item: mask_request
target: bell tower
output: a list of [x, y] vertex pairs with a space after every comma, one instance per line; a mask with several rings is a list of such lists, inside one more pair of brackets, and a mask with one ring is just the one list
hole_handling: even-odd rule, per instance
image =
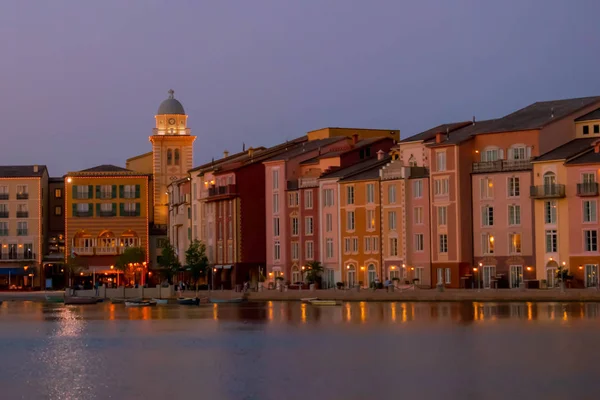
[[152, 144], [154, 204], [154, 225], [168, 225], [168, 204], [167, 186], [172, 182], [187, 176], [187, 171], [193, 168], [193, 144], [196, 138], [187, 126], [187, 116], [182, 105], [174, 96], [174, 91], [170, 89], [168, 98], [161, 103], [155, 118], [155, 127], [149, 139]]

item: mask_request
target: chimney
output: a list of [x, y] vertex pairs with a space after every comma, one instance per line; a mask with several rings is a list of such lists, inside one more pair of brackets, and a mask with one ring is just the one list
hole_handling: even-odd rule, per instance
[[39, 169], [38, 165], [33, 165], [33, 171], [34, 173], [38, 173]]
[[378, 160], [382, 160], [384, 157], [385, 153], [380, 149], [377, 153], [377, 158]]
[[441, 132], [437, 132], [435, 138], [435, 143], [441, 143], [442, 141], [442, 134]]
[[248, 156], [253, 157], [254, 151], [255, 150], [251, 147], [249, 147], [248, 150]]
[[476, 121], [476, 119], [474, 115], [472, 118], [472, 125], [475, 125]]
[[229, 155], [229, 153], [226, 149], [223, 153], [223, 158], [227, 158]]
[[353, 134], [352, 137], [352, 142], [354, 145], [358, 143], [358, 139], [359, 135], [357, 134]]
[[243, 142], [243, 148], [242, 150], [244, 153], [245, 149], [245, 142]]
[[450, 136], [449, 127], [446, 127], [446, 139], [449, 140], [450, 138]]

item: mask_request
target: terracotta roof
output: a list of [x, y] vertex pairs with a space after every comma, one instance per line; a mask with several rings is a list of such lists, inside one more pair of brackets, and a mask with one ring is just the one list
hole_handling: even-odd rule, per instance
[[38, 169], [37, 172], [34, 172], [34, 165], [22, 165], [18, 166], [0, 166], [0, 178], [28, 177], [41, 177], [48, 168], [44, 165], [37, 165]]
[[[342, 179], [350, 176], [356, 173], [362, 172], [364, 170], [370, 168], [374, 165], [378, 164], [379, 161], [376, 156], [367, 160], [365, 160], [347, 167], [337, 168], [330, 172], [326, 172], [320, 176], [323, 179], [337, 178]], [[385, 158], [386, 161], [389, 161], [389, 158]]]
[[430, 141], [429, 146], [439, 146], [460, 143], [468, 139], [477, 134], [489, 132], [489, 129], [495, 124], [497, 120], [484, 120], [482, 121], [478, 121], [469, 123], [469, 125], [465, 126], [450, 133], [448, 138], [445, 138], [440, 144], [433, 142], [435, 141]]
[[134, 171], [124, 168], [113, 165], [100, 165], [98, 166], [86, 169], [79, 171], [80, 172], [134, 172]]
[[589, 164], [600, 164], [600, 153], [595, 152], [593, 147], [590, 146], [588, 150], [583, 152], [575, 157], [570, 159], [565, 163], [566, 165]]
[[468, 121], [458, 122], [442, 124], [430, 129], [404, 139], [399, 142], [427, 141], [435, 138], [436, 133], [446, 133], [447, 131], [452, 132], [465, 126], [472, 124], [472, 122]]
[[574, 121], [580, 122], [583, 121], [600, 120], [600, 108], [597, 109], [578, 118]]
[[269, 159], [268, 161], [286, 161], [310, 151], [316, 150], [320, 147], [341, 141], [345, 141], [348, 139], [345, 137], [329, 137], [331, 138], [320, 139], [309, 141], [305, 141], [300, 144], [296, 145], [292, 148], [276, 156]]
[[597, 138], [579, 138], [570, 141], [554, 149], [535, 158], [533, 162], [549, 161], [558, 160], [565, 160], [575, 156], [583, 152], [590, 150], [593, 143], [599, 139]]
[[371, 166], [366, 168], [361, 171], [355, 173], [340, 180], [340, 182], [346, 182], [366, 180], [372, 180], [379, 179], [380, 173], [380, 169], [390, 161], [391, 157], [385, 156], [383, 159], [379, 160], [376, 158]]

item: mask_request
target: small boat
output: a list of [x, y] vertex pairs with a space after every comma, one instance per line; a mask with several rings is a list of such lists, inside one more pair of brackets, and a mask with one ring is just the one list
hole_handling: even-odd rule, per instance
[[200, 299], [198, 298], [178, 298], [177, 300], [178, 304], [183, 305], [199, 305], [200, 303]]
[[166, 299], [160, 299], [152, 298], [151, 301], [158, 305], [164, 305], [168, 304], [168, 300]]
[[112, 304], [123, 304], [128, 301], [131, 302], [137, 302], [142, 301], [142, 298], [132, 298], [128, 299], [124, 298], [112, 298], [111, 301]]
[[211, 298], [210, 301], [212, 303], [241, 303], [245, 301], [245, 299], [243, 298], [224, 299], [215, 299]]
[[94, 304], [98, 303], [98, 299], [90, 297], [66, 297], [64, 300], [64, 304], [67, 305], [83, 305]]
[[64, 297], [60, 296], [53, 296], [45, 295], [46, 302], [51, 303], [64, 303], [65, 300]]
[[146, 307], [155, 305], [157, 304], [150, 301], [125, 301], [125, 306], [128, 307]]
[[314, 299], [309, 301], [309, 303], [312, 305], [327, 306], [333, 306], [341, 304], [339, 303], [335, 300], [329, 300], [318, 299]]
[[311, 301], [318, 300], [318, 298], [317, 297], [313, 297], [311, 298], [301, 298], [301, 302], [304, 303], [310, 303]]

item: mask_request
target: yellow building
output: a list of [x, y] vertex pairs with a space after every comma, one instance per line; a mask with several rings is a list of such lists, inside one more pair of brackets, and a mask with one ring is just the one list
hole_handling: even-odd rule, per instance
[[343, 282], [349, 287], [360, 285], [367, 287], [378, 278], [382, 282], [385, 276], [382, 270], [381, 235], [381, 208], [380, 195], [381, 191], [379, 174], [380, 168], [390, 159], [381, 157], [374, 159], [360, 171], [339, 181], [340, 213], [339, 217], [340, 223], [341, 255], [343, 270]]
[[0, 166], [0, 289], [40, 287], [41, 267], [47, 227], [44, 223], [44, 217], [47, 213], [46, 199], [48, 195], [48, 174], [46, 166], [39, 165], [29, 165], [25, 166]]
[[65, 177], [65, 226], [66, 244], [65, 257], [81, 257], [90, 270], [98, 274], [111, 273], [110, 266], [114, 264], [118, 255], [127, 247], [140, 247], [144, 249], [148, 262], [149, 248], [149, 217], [151, 208], [149, 206], [149, 176], [113, 165], [103, 165], [77, 172], [70, 172]]

